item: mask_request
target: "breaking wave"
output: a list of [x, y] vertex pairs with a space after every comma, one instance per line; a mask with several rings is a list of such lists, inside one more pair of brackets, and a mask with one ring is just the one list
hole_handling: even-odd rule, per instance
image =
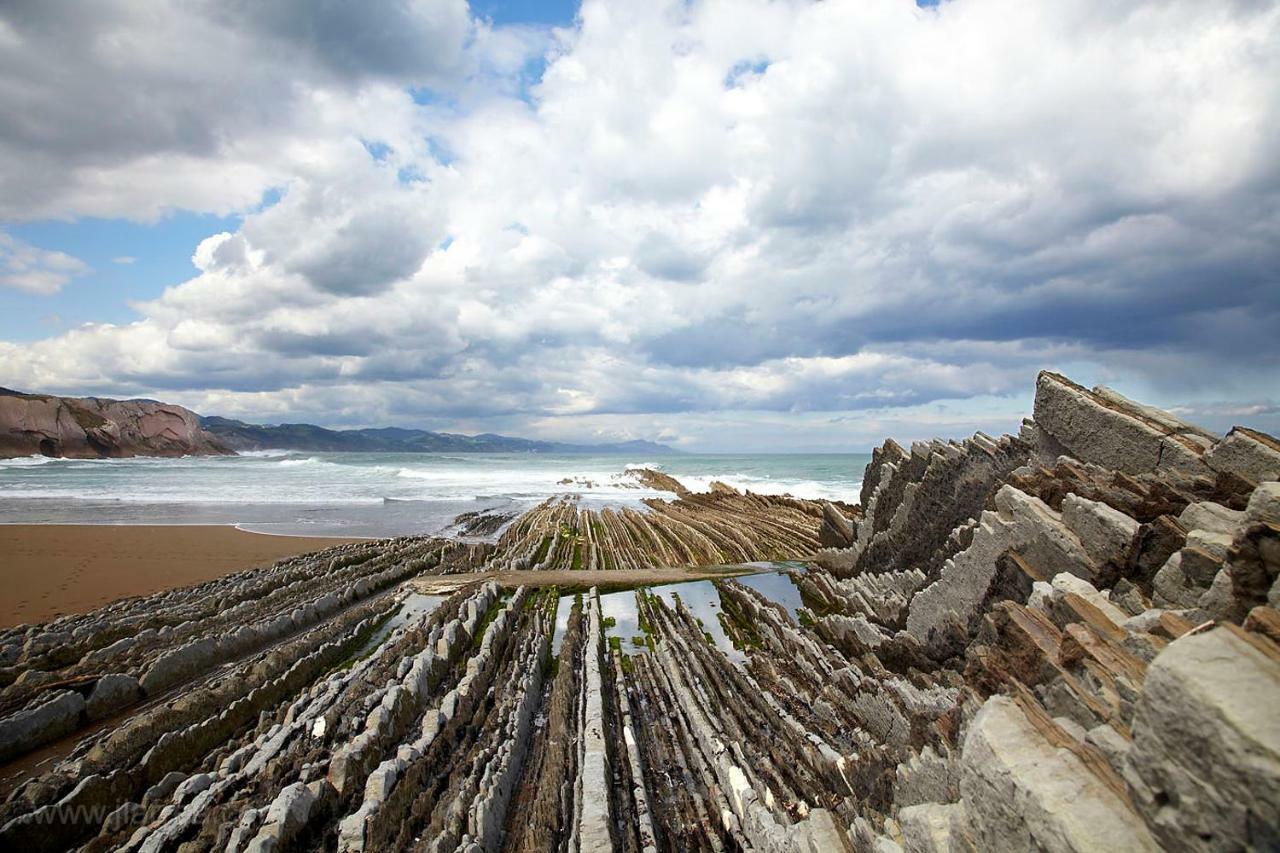
[[715, 480], [740, 490], [773, 495], [789, 494], [800, 498], [856, 501], [867, 456], [678, 456], [651, 462], [601, 456], [509, 454], [450, 455], [367, 453], [307, 453], [267, 450], [226, 457], [139, 458], [118, 460], [71, 460], [32, 456], [0, 461], [0, 502], [36, 498], [195, 504], [218, 503], [322, 505], [378, 504], [384, 501], [536, 502], [557, 494], [572, 493], [587, 501], [637, 504], [644, 498], [672, 496], [643, 485], [636, 475], [640, 468], [653, 468], [676, 478], [693, 491], [706, 491]]

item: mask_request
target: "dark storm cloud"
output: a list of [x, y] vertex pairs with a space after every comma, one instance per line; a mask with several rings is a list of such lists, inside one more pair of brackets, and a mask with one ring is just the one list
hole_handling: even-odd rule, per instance
[[274, 0], [266, 3], [250, 0], [209, 3], [209, 15], [231, 29], [256, 31], [269, 41], [298, 50], [341, 77], [386, 76], [419, 83], [438, 78], [456, 67], [461, 57], [461, 41], [468, 24], [469, 12], [466, 0], [417, 0], [367, 0], [357, 3], [340, 0]]
[[[142, 3], [113, 0], [85, 3], [15, 0], [0, 5], [0, 129], [0, 217], [104, 215], [150, 218], [172, 208], [228, 210], [252, 204], [266, 187], [288, 176], [276, 150], [288, 140], [313, 132], [317, 91], [353, 91], [372, 81], [415, 86], [448, 85], [457, 72], [471, 23], [463, 0], [422, 0], [418, 2]], [[102, 184], [118, 169], [119, 181], [146, 185], [120, 187], [112, 194]], [[224, 176], [198, 174], [187, 157]], [[164, 183], [147, 170], [166, 170]]]
[[[1280, 327], [1280, 209], [1280, 194], [1265, 188], [1215, 203], [1213, 211], [1177, 208], [1143, 214], [1146, 224], [1131, 217], [1080, 223], [1039, 244], [1029, 236], [995, 242], [977, 237], [962, 247], [983, 257], [946, 265], [931, 260], [937, 249], [933, 234], [919, 236], [905, 256], [872, 273], [870, 286], [853, 272], [844, 287], [867, 295], [773, 312], [738, 307], [655, 337], [644, 347], [647, 357], [660, 363], [683, 367], [749, 365], [786, 356], [849, 355], [867, 347], [942, 340], [995, 341], [1044, 340], [1118, 351], [1159, 347], [1184, 349], [1219, 364], [1235, 359], [1272, 363], [1280, 353], [1274, 330]], [[818, 270], [806, 292], [833, 292], [839, 269]], [[1117, 239], [1100, 248], [1088, 248], [1089, 235], [1115, 230]], [[953, 233], [945, 238], [954, 246], [962, 237]]]

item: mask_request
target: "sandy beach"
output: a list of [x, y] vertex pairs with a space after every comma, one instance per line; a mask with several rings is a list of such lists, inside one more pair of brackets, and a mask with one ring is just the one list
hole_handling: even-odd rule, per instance
[[238, 570], [269, 563], [283, 557], [330, 547], [353, 539], [280, 536], [249, 533], [230, 526], [0, 525], [0, 627], [45, 621], [64, 614], [87, 611], [122, 597], [140, 595], [201, 582]]

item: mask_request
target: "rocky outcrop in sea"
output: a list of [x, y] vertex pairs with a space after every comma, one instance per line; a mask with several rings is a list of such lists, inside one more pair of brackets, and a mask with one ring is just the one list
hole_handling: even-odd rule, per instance
[[[510, 523], [495, 544], [414, 537], [346, 545], [202, 584], [0, 633], [0, 751], [8, 797], [0, 808], [0, 845], [9, 850], [682, 850], [909, 851], [1262, 850], [1280, 847], [1280, 443], [1248, 428], [1218, 437], [1101, 388], [1089, 390], [1048, 372], [1039, 376], [1034, 413], [1017, 435], [878, 448], [858, 508], [717, 490], [626, 510], [588, 511], [571, 500], [551, 500]], [[715, 645], [705, 618], [684, 596], [634, 591], [638, 637], [617, 637], [597, 589], [466, 582], [476, 570], [579, 573], [594, 585], [617, 569], [807, 558], [808, 570], [791, 569], [801, 606], [788, 608], [743, 580], [717, 580], [718, 624], [736, 655]], [[455, 574], [460, 591], [428, 599], [414, 591], [415, 577]]]
[[75, 398], [22, 393], [0, 388], [0, 458], [42, 455], [52, 457], [89, 458], [117, 458], [139, 456], [233, 455], [233, 451], [200, 426], [199, 416], [180, 406], [148, 400], [115, 400], [95, 397]]

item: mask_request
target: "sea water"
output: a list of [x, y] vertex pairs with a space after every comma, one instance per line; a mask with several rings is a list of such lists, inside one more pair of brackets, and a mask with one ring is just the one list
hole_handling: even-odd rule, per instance
[[[670, 608], [677, 608], [677, 599], [695, 616], [709, 642], [735, 663], [745, 663], [746, 653], [734, 645], [720, 620], [722, 609], [720, 581], [698, 579], [657, 585], [642, 585], [635, 588], [600, 593], [602, 617], [606, 619], [605, 636], [618, 638], [620, 651], [629, 655], [646, 651], [637, 592], [662, 597]], [[793, 575], [807, 570], [804, 563], [795, 561], [746, 563], [742, 568], [765, 569], [757, 574], [732, 576], [732, 580], [758, 592], [767, 600], [784, 607], [794, 622], [799, 622], [799, 611], [804, 605]], [[574, 597], [585, 592], [573, 592], [560, 596], [553, 636], [552, 654], [558, 655], [567, 629]]]
[[136, 458], [113, 460], [82, 460], [29, 457], [0, 461], [0, 523], [219, 524], [232, 524], [260, 532], [328, 536], [387, 536], [446, 532], [457, 514], [486, 509], [520, 512], [556, 494], [574, 494], [590, 509], [619, 504], [639, 505], [643, 499], [673, 495], [641, 486], [634, 471], [646, 466], [674, 476], [694, 491], [706, 490], [713, 481], [763, 494], [790, 494], [800, 498], [856, 501], [868, 454], [665, 455], [651, 459], [571, 454], [431, 454], [262, 451], [231, 457]]

